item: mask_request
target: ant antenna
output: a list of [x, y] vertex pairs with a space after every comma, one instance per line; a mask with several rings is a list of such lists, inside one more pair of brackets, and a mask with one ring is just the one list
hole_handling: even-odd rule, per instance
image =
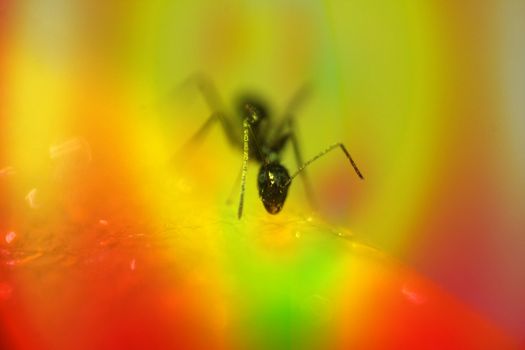
[[251, 134], [256, 149], [261, 159], [265, 159], [265, 162], [267, 162], [266, 156], [265, 158], [262, 153], [254, 133], [251, 127], [250, 122], [256, 120], [258, 116], [256, 111], [251, 105], [247, 104], [245, 107], [251, 114], [252, 121], [249, 121], [247, 116], [243, 121], [243, 161], [241, 173], [241, 189], [238, 213], [239, 220], [242, 216], [244, 201], [245, 186], [246, 182], [247, 169], [247, 165], [249, 158], [249, 135]]
[[249, 158], [249, 123], [246, 117], [243, 121], [243, 159], [241, 175], [241, 189], [239, 205], [238, 212], [238, 218], [240, 219], [242, 215], [244, 200], [245, 187], [246, 181], [247, 169], [247, 165]]
[[337, 143], [330, 146], [305, 163], [295, 172], [285, 184], [284, 187], [288, 186], [295, 177], [300, 173], [309, 165], [313, 162], [326, 154], [337, 147], [340, 147], [350, 162], [356, 173], [363, 181], [364, 178], [354, 161], [345, 147], [342, 143]]
[[265, 163], [268, 163], [267, 157], [263, 155], [256, 136], [253, 131], [251, 127], [251, 122], [257, 121], [258, 118], [257, 111], [252, 105], [248, 104], [247, 103], [245, 107], [251, 114], [251, 118], [252, 118], [248, 123], [248, 128], [254, 143], [257, 152], [260, 158], [265, 160]]

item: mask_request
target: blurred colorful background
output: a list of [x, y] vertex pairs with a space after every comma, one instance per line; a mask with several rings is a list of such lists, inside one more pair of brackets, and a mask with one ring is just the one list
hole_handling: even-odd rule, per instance
[[[233, 1], [0, 0], [0, 345], [1, 349], [144, 348], [517, 348], [525, 346], [525, 75], [525, 2], [516, 0], [488, 1]], [[195, 85], [183, 83], [196, 72], [212, 79], [225, 105], [232, 111], [235, 97], [248, 89], [265, 98], [277, 119], [293, 95], [306, 83], [313, 91], [297, 112], [298, 137], [306, 159], [335, 142], [344, 142], [366, 178], [359, 181], [341, 153], [334, 151], [307, 169], [320, 205], [316, 212], [309, 206], [301, 184], [294, 182], [282, 214], [269, 216], [259, 201], [255, 184], [258, 167], [250, 164], [244, 218], [236, 220], [238, 189], [234, 188], [233, 204], [226, 204], [242, 162], [242, 154], [229, 146], [219, 125], [181, 159], [172, 157], [212, 113]], [[282, 161], [292, 172], [297, 168], [290, 149]]]

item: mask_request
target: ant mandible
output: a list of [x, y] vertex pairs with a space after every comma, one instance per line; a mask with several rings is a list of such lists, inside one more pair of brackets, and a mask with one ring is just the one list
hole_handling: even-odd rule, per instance
[[[241, 172], [241, 188], [238, 211], [238, 218], [242, 218], [248, 160], [254, 159], [261, 164], [257, 182], [259, 195], [267, 213], [276, 214], [280, 212], [286, 199], [288, 191], [293, 179], [298, 175], [302, 177], [308, 199], [315, 206], [315, 202], [310, 183], [306, 174], [305, 168], [313, 162], [338, 147], [342, 150], [360, 179], [365, 179], [342, 142], [331, 145], [304, 163], [299, 147], [295, 131], [294, 120], [294, 112], [307, 95], [309, 89], [305, 88], [300, 89], [290, 101], [283, 116], [277, 123], [272, 120], [264, 103], [253, 95], [246, 95], [239, 98], [237, 109], [241, 121], [235, 122], [229, 117], [222, 105], [221, 99], [211, 80], [197, 73], [186, 81], [196, 83], [211, 111], [211, 115], [187, 143], [183, 150], [189, 146], [202, 139], [214, 122], [219, 121], [221, 124], [229, 142], [236, 147], [240, 147], [243, 153], [243, 158]], [[280, 160], [284, 147], [289, 142], [291, 142], [298, 169], [291, 176]]]

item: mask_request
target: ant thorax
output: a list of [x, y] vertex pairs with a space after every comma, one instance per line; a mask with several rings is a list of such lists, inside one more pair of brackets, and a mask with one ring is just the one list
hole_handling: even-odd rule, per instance
[[266, 163], [276, 163], [280, 162], [280, 155], [276, 152], [269, 151], [265, 146], [263, 153], [264, 151], [265, 155], [265, 159]]

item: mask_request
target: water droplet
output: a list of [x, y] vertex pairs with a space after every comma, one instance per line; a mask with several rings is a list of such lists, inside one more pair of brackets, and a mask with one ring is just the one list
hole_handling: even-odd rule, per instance
[[51, 159], [56, 159], [69, 157], [73, 156], [83, 158], [88, 162], [92, 161], [92, 156], [90, 147], [86, 140], [82, 138], [77, 137], [68, 140], [62, 143], [50, 146], [49, 150], [49, 154]]
[[0, 176], [11, 176], [15, 174], [16, 173], [15, 169], [11, 166], [8, 166], [1, 169], [0, 170]]
[[26, 196], [25, 199], [30, 207], [34, 209], [39, 207], [36, 199], [37, 195], [38, 192], [36, 188], [32, 188]]
[[108, 221], [104, 219], [101, 219], [97, 222], [101, 225], [106, 226], [108, 225]]
[[401, 292], [405, 297], [407, 300], [414, 304], [419, 305], [424, 304], [427, 300], [427, 298], [423, 295], [407, 285], [408, 284], [404, 284], [401, 290]]
[[117, 238], [114, 236], [109, 236], [104, 239], [100, 240], [99, 243], [100, 246], [113, 246], [117, 244], [118, 242]]
[[5, 236], [5, 240], [9, 245], [16, 237], [16, 233], [13, 231], [8, 232]]
[[301, 233], [298, 231], [295, 232], [295, 237], [298, 238], [302, 237], [301, 236]]
[[10, 259], [5, 262], [5, 265], [10, 266], [18, 266], [27, 264], [43, 256], [43, 252], [36, 252], [36, 253], [29, 255], [24, 256], [16, 259]]
[[134, 271], [136, 267], [136, 260], [134, 257], [130, 262], [130, 267], [131, 271]]

